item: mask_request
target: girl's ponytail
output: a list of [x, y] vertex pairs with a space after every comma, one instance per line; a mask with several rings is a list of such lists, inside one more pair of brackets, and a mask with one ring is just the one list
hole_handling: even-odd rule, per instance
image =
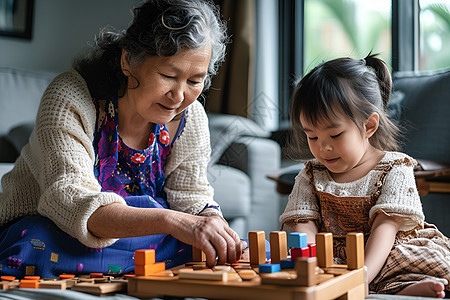
[[379, 86], [384, 108], [386, 111], [388, 103], [390, 98], [392, 85], [392, 80], [389, 69], [385, 63], [380, 59], [375, 56], [378, 54], [373, 54], [369, 53], [364, 59], [366, 63], [366, 66], [372, 68], [376, 74]]

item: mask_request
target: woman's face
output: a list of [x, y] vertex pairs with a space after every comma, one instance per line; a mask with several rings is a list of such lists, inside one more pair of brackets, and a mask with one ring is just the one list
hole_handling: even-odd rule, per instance
[[146, 58], [143, 63], [136, 66], [128, 64], [125, 58], [126, 53], [122, 53], [122, 68], [126, 76], [128, 76], [128, 87], [124, 96], [120, 100], [128, 113], [135, 121], [160, 124], [166, 124], [195, 101], [202, 91], [204, 86], [204, 80], [206, 76], [211, 56], [211, 48], [209, 44], [197, 49], [186, 49], [181, 51], [177, 55], [165, 57], [155, 56]]

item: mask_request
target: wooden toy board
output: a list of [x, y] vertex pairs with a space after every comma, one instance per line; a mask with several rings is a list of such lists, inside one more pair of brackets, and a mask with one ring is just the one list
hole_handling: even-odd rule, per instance
[[[103, 276], [94, 278], [89, 275], [79, 275], [81, 276], [65, 279], [58, 279], [54, 278], [48, 279], [38, 279], [34, 280], [22, 279], [15, 279], [11, 281], [3, 280], [0, 281], [0, 290], [5, 290], [21, 288], [44, 289], [72, 290], [100, 296], [109, 294], [126, 292], [127, 284], [127, 280], [125, 277], [115, 278], [111, 276]], [[9, 276], [1, 276], [4, 277], [11, 277]]]
[[[194, 266], [199, 267], [200, 262], [179, 267], [169, 270], [173, 275], [166, 272], [165, 276], [136, 276], [128, 279], [128, 295], [141, 298], [161, 297], [166, 296], [217, 299], [255, 299], [259, 300], [308, 299], [324, 300], [329, 299], [364, 299], [366, 294], [366, 285], [364, 279], [364, 268], [348, 270], [345, 265], [334, 265], [329, 268], [316, 268], [318, 284], [311, 286], [298, 286], [271, 284], [262, 283], [261, 277], [266, 278], [278, 275], [258, 274], [251, 279], [244, 276], [245, 280], [238, 275], [243, 270], [253, 270], [257, 273], [258, 267], [252, 268], [249, 262], [242, 262], [227, 271], [214, 271], [210, 268], [208, 272], [227, 272], [227, 281], [192, 279], [179, 279], [181, 270], [202, 273], [206, 270], [193, 270]], [[294, 274], [294, 270], [283, 272]]]

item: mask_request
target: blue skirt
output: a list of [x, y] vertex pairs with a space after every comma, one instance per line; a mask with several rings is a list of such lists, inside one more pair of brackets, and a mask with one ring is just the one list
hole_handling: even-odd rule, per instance
[[[27, 275], [37, 275], [43, 278], [55, 278], [64, 273], [79, 275], [93, 273], [99, 273], [115, 275], [124, 274], [134, 271], [134, 251], [140, 249], [155, 249], [156, 258], [157, 262], [166, 262], [166, 269], [192, 261], [192, 247], [177, 240], [170, 235], [154, 235], [120, 239], [110, 246], [105, 248], [90, 248], [82, 244], [76, 239], [61, 230], [48, 218], [38, 215], [23, 217], [0, 232], [0, 275], [13, 275], [20, 279]], [[129, 206], [167, 209], [167, 205], [164, 199], [158, 199], [154, 200], [148, 196], [134, 196], [124, 198]]]

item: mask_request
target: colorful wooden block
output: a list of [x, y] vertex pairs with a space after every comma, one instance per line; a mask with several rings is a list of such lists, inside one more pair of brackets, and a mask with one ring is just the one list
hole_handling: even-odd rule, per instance
[[260, 264], [259, 267], [259, 273], [271, 273], [280, 272], [280, 264]]
[[309, 256], [312, 257], [316, 257], [316, 244], [314, 243], [309, 243], [308, 245], [310, 253]]
[[270, 247], [271, 263], [275, 264], [279, 264], [282, 259], [286, 259], [287, 257], [287, 235], [285, 231], [272, 231], [269, 236], [270, 242]]
[[161, 272], [165, 270], [165, 264], [164, 262], [160, 262], [158, 263], [143, 265], [135, 265], [135, 274], [138, 276], [148, 276], [154, 273]]
[[295, 267], [295, 261], [293, 261], [290, 259], [284, 259], [280, 261], [280, 268], [283, 269], [294, 269]]
[[39, 282], [38, 280], [30, 279], [23, 279], [19, 281], [21, 282], [20, 283], [19, 288], [27, 288], [38, 289], [39, 287]]
[[291, 248], [291, 261], [295, 261], [298, 257], [310, 257], [310, 251], [309, 247], [305, 247], [301, 248]]
[[135, 251], [135, 264], [140, 265], [154, 264], [155, 262], [155, 250], [153, 249], [141, 249]]
[[288, 248], [302, 248], [307, 247], [307, 237], [306, 233], [296, 232], [290, 232], [287, 239], [288, 241]]

